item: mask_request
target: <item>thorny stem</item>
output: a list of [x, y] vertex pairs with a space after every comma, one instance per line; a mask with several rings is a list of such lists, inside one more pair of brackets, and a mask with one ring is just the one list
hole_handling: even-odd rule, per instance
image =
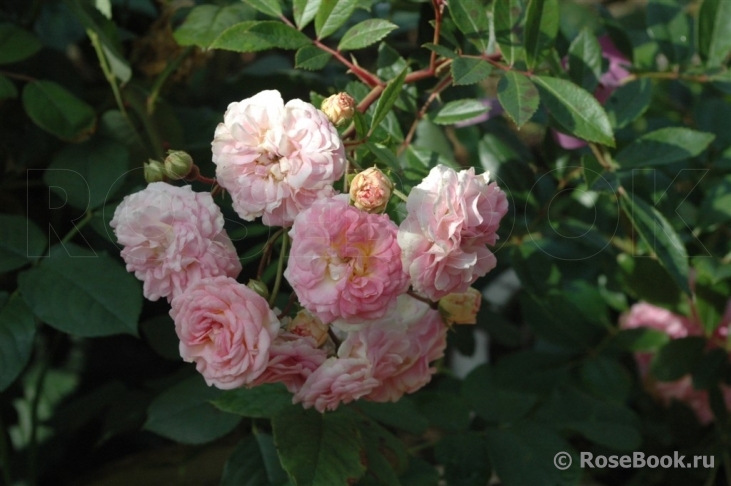
[[217, 183], [216, 179], [207, 177], [202, 175], [198, 166], [194, 164], [191, 168], [190, 172], [184, 179], [187, 181], [198, 181], [207, 184], [212, 185], [216, 185]]
[[623, 85], [635, 80], [642, 78], [674, 80], [681, 80], [700, 83], [706, 83], [712, 81], [711, 76], [705, 74], [699, 75], [684, 74], [678, 71], [670, 71], [668, 72], [648, 72], [634, 73], [623, 79], [620, 83]]
[[257, 280], [260, 280], [265, 268], [268, 263], [271, 252], [273, 245], [280, 236], [284, 231], [284, 228], [281, 228], [273, 234], [265, 244], [262, 251], [263, 253], [257, 273]]
[[354, 75], [371, 88], [378, 86], [385, 86], [385, 82], [369, 71], [353, 63], [343, 56], [340, 52], [329, 47], [319, 40], [313, 40], [313, 44], [322, 50], [330, 54], [348, 68]]
[[127, 119], [127, 114], [117, 82], [116, 76], [112, 71], [109, 65], [106, 55], [100, 42], [97, 34], [91, 30], [87, 30], [87, 33], [95, 50], [102, 70], [105, 77], [109, 83], [113, 92], [115, 100], [121, 113]]
[[284, 234], [282, 240], [281, 253], [280, 253], [275, 281], [269, 300], [269, 306], [273, 307], [280, 288], [284, 269], [284, 261], [286, 257], [287, 251], [287, 247], [289, 239], [288, 235]]

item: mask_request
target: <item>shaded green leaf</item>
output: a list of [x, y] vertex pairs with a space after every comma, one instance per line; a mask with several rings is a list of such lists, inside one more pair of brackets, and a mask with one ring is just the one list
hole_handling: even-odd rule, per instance
[[65, 140], [76, 140], [84, 138], [94, 131], [96, 123], [96, 115], [92, 107], [78, 98], [56, 83], [51, 81], [34, 81], [26, 84], [23, 90], [22, 97], [24, 109], [35, 124], [54, 135]]
[[[20, 292], [29, 306], [40, 320], [61, 331], [83, 337], [103, 336], [122, 333], [137, 335], [137, 322], [142, 306], [142, 296], [139, 282], [116, 261], [104, 254], [93, 256], [69, 256], [63, 248], [59, 249], [35, 267], [20, 274], [19, 279]], [[66, 244], [69, 250], [73, 250], [74, 245]]]
[[585, 389], [589, 391], [596, 396], [619, 403], [624, 403], [628, 396], [632, 386], [632, 378], [625, 368], [616, 360], [600, 356], [586, 359], [581, 365], [579, 371], [582, 383]]
[[458, 57], [452, 63], [451, 67], [453, 80], [455, 85], [467, 85], [476, 83], [488, 77], [492, 71], [492, 66], [484, 60], [472, 58]]
[[559, 124], [572, 135], [591, 142], [597, 142], [611, 147], [615, 145], [614, 137], [611, 125], [604, 110], [597, 100], [585, 90], [568, 81], [562, 79], [543, 76], [533, 76], [532, 80], [538, 87], [541, 92], [541, 99]]
[[[731, 221], [731, 174], [719, 180], [711, 187], [706, 192], [700, 207], [698, 222], [701, 227], [706, 228]], [[716, 267], [719, 264], [714, 262]]]
[[675, 231], [659, 211], [638, 198], [622, 193], [620, 200], [621, 206], [623, 210], [631, 220], [634, 227], [642, 239], [651, 249], [668, 272], [677, 286], [687, 294], [690, 294], [688, 279], [688, 273], [689, 269], [687, 252], [685, 247]]
[[68, 145], [54, 156], [51, 164], [44, 174], [44, 180], [51, 190], [74, 207], [84, 210], [92, 210], [107, 202], [126, 177], [129, 160], [129, 155], [125, 146], [113, 140], [96, 137], [91, 140], [81, 144]]
[[148, 416], [144, 428], [174, 441], [186, 444], [201, 444], [209, 442], [225, 435], [232, 431], [243, 418], [239, 416], [219, 411], [209, 403], [221, 394], [221, 390], [207, 385], [202, 376], [196, 374], [166, 390], [154, 399], [148, 409]]
[[314, 19], [321, 4], [321, 0], [293, 0], [293, 13], [296, 25], [301, 30], [310, 22]]
[[680, 379], [685, 375], [693, 372], [700, 360], [707, 342], [704, 337], [695, 336], [671, 340], [665, 344], [654, 357], [651, 366], [652, 375], [659, 381], [674, 381]]
[[336, 31], [349, 19], [358, 3], [357, 0], [321, 0], [315, 19], [315, 28], [318, 39], [324, 39]]
[[371, 142], [366, 142], [364, 145], [375, 155], [377, 159], [391, 169], [398, 172], [401, 168], [398, 160], [395, 155], [390, 149], [383, 145]]
[[522, 50], [522, 42], [521, 44], [522, 31], [521, 22], [524, 15], [523, 4], [523, 0], [505, 0], [493, 2], [493, 7], [494, 27], [496, 40], [502, 54], [508, 64], [512, 66], [519, 58]]
[[140, 330], [143, 337], [154, 351], [161, 356], [172, 361], [181, 361], [181, 357], [179, 349], [180, 340], [177, 335], [175, 328], [174, 322], [168, 314], [163, 314], [140, 323]]
[[313, 45], [308, 45], [301, 48], [296, 52], [295, 59], [295, 64], [297, 68], [311, 70], [318, 70], [323, 69], [332, 56], [330, 54]]
[[400, 94], [402, 89], [407, 72], [405, 68], [398, 76], [389, 82], [381, 95], [376, 106], [370, 126], [370, 132], [373, 132], [387, 116]]
[[615, 159], [623, 169], [661, 165], [688, 159], [697, 156], [707, 148], [716, 137], [712, 134], [681, 127], [668, 127], [648, 133], [636, 140], [616, 154]]
[[498, 99], [506, 112], [518, 127], [520, 127], [531, 119], [538, 108], [540, 103], [540, 96], [538, 90], [528, 77], [513, 71], [508, 71], [501, 79], [498, 85]]
[[255, 22], [247, 21], [231, 26], [212, 42], [211, 47], [239, 52], [254, 52], [273, 48], [290, 49], [298, 49], [310, 44], [310, 39], [296, 29], [278, 21], [259, 21]]
[[432, 122], [441, 125], [450, 125], [479, 116], [489, 111], [488, 107], [484, 105], [481, 101], [473, 99], [465, 99], [448, 102], [432, 117]]
[[272, 422], [274, 437], [283, 467], [298, 486], [332, 485], [353, 483], [365, 473], [365, 467], [361, 460], [363, 445], [356, 418], [353, 413], [346, 409], [341, 409], [323, 414], [312, 409], [306, 410], [300, 407], [290, 407], [273, 417]]
[[256, 418], [270, 418], [288, 407], [292, 406], [292, 395], [281, 383], [275, 384], [266, 384], [250, 388], [240, 388], [224, 392], [214, 400], [212, 402], [215, 407], [226, 412]]
[[17, 98], [18, 94], [17, 89], [15, 85], [10, 79], [5, 76], [0, 75], [0, 101], [7, 99], [12, 99]]
[[652, 81], [646, 78], [643, 78], [624, 84], [614, 91], [605, 104], [605, 108], [611, 124], [614, 129], [623, 128], [644, 114], [648, 108], [652, 99]]
[[675, 0], [649, 0], [647, 7], [647, 24], [649, 36], [657, 42], [663, 54], [667, 57], [671, 64], [676, 64], [686, 61], [692, 54], [692, 25], [689, 17], [685, 12], [682, 5]]
[[5, 390], [17, 377], [23, 370], [29, 361], [33, 348], [34, 339], [36, 332], [36, 324], [33, 314], [19, 295], [14, 295], [5, 302], [0, 302], [0, 391]]
[[448, 435], [438, 442], [435, 448], [435, 457], [444, 467], [444, 477], [450, 486], [483, 486], [489, 483], [492, 471], [489, 462], [485, 441], [478, 432], [468, 432], [455, 435]]
[[489, 29], [489, 21], [485, 5], [481, 0], [462, 0], [449, 3], [449, 8], [450, 14], [457, 27], [465, 36], [469, 40], [476, 45], [480, 52], [485, 52], [488, 47], [488, 41], [490, 36]]
[[708, 67], [718, 67], [724, 64], [726, 59], [731, 51], [731, 3], [725, 0], [704, 0], [701, 4], [698, 19], [698, 51]]
[[242, 3], [237, 3], [225, 6], [209, 5], [200, 5], [191, 10], [184, 22], [174, 33], [175, 40], [182, 46], [195, 45], [204, 48], [209, 48], [214, 41], [228, 28], [246, 20], [254, 20], [251, 10]]
[[593, 92], [597, 86], [602, 75], [603, 67], [602, 49], [597, 39], [594, 35], [588, 28], [584, 28], [571, 44], [569, 48], [569, 75], [573, 82], [587, 90], [589, 92]]
[[546, 53], [553, 45], [558, 33], [559, 21], [559, 8], [557, 0], [530, 0], [526, 12], [525, 37], [525, 47], [528, 66], [532, 69], [541, 61]]
[[338, 50], [349, 50], [362, 49], [379, 41], [385, 37], [392, 31], [398, 28], [398, 26], [388, 21], [381, 19], [368, 19], [353, 26], [343, 35], [338, 46]]
[[5, 64], [17, 62], [27, 58], [35, 54], [42, 46], [40, 40], [33, 34], [11, 23], [0, 23], [0, 64]]
[[49, 237], [41, 231], [33, 222], [22, 216], [0, 214], [0, 274], [14, 270], [34, 261], [44, 253]]
[[249, 435], [240, 442], [229, 457], [224, 467], [221, 480], [221, 486], [273, 486], [269, 480], [260, 448], [257, 439], [254, 435]]
[[488, 422], [497, 424], [514, 422], [528, 413], [536, 402], [537, 398], [535, 395], [519, 391], [512, 390], [499, 386], [495, 378], [493, 370], [486, 365], [482, 365], [471, 372], [465, 380], [462, 386], [462, 395], [475, 413]]
[[381, 403], [365, 401], [358, 402], [357, 406], [361, 411], [369, 417], [385, 425], [403, 430], [415, 435], [420, 435], [425, 432], [429, 424], [427, 418], [420, 413], [411, 399], [405, 397], [396, 402], [389, 402]]
[[421, 46], [437, 53], [439, 55], [446, 58], [450, 59], [454, 59], [458, 57], [458, 54], [454, 50], [442, 45], [438, 45], [431, 43], [427, 43]]
[[243, 0], [244, 2], [252, 7], [258, 11], [263, 13], [269, 16], [279, 18], [282, 14], [281, 6], [278, 0]]

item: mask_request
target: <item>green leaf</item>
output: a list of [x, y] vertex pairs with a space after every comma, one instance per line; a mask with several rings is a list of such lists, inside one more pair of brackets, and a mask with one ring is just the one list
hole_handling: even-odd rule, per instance
[[622, 193], [620, 200], [621, 206], [626, 215], [630, 218], [634, 227], [642, 239], [651, 249], [668, 272], [677, 286], [690, 296], [690, 290], [688, 282], [688, 273], [689, 269], [687, 252], [685, 247], [675, 231], [659, 211], [638, 198]]
[[405, 431], [415, 435], [422, 435], [426, 430], [429, 424], [427, 418], [420, 413], [411, 399], [405, 397], [396, 402], [389, 402], [381, 403], [366, 401], [362, 401], [358, 402], [357, 407], [367, 416], [385, 425]]
[[335, 32], [349, 19], [358, 3], [357, 0], [321, 0], [315, 19], [315, 28], [318, 39], [322, 40]]
[[594, 35], [588, 28], [584, 28], [571, 44], [569, 48], [569, 75], [572, 81], [589, 92], [593, 92], [597, 86], [602, 75], [603, 67], [602, 49], [597, 39]]
[[675, 381], [687, 374], [692, 373], [701, 359], [703, 351], [706, 346], [707, 342], [704, 337], [695, 336], [672, 340], [662, 347], [654, 357], [651, 366], [651, 370], [654, 377], [660, 381]]
[[644, 114], [648, 108], [652, 99], [652, 81], [646, 78], [643, 78], [624, 84], [614, 91], [605, 104], [605, 108], [612, 127], [616, 129], [623, 128]]
[[96, 124], [96, 115], [92, 107], [78, 98], [56, 83], [51, 81], [34, 81], [26, 84], [23, 90], [22, 97], [23, 105], [26, 112], [36, 125], [62, 139], [71, 141], [85, 138], [94, 131]]
[[466, 99], [447, 102], [434, 116], [431, 122], [441, 125], [451, 125], [463, 120], [467, 120], [488, 112], [489, 108], [484, 105], [481, 101], [473, 99]]
[[313, 45], [307, 45], [298, 50], [295, 55], [295, 66], [300, 69], [317, 70], [323, 69], [332, 56], [332, 55], [324, 51]]
[[553, 116], [569, 134], [591, 142], [597, 142], [611, 147], [615, 146], [614, 136], [610, 123], [604, 110], [597, 100], [588, 92], [572, 83], [563, 79], [541, 76], [533, 76], [532, 80], [538, 87], [541, 92], [541, 98]]
[[521, 22], [524, 15], [523, 4], [523, 0], [505, 0], [493, 2], [493, 6], [494, 27], [496, 40], [502, 54], [507, 63], [512, 66], [519, 58], [522, 50], [522, 42], [521, 44], [522, 31]]
[[[537, 486], [576, 485], [581, 474], [578, 458], [568, 443], [560, 436], [548, 428], [531, 423], [524, 423], [513, 427], [504, 429], [486, 429], [486, 443], [491, 463], [504, 486]], [[554, 466], [554, 458], [558, 452], [566, 452], [571, 454], [572, 460], [571, 467], [563, 472]]]
[[282, 11], [281, 6], [278, 0], [243, 0], [244, 2], [252, 7], [258, 11], [272, 17], [278, 18], [282, 16]]
[[444, 466], [444, 477], [450, 486], [483, 486], [489, 483], [492, 471], [489, 463], [487, 449], [484, 439], [476, 431], [453, 435], [448, 435], [438, 442], [435, 448], [435, 459]]
[[361, 484], [373, 484], [393, 486], [397, 486], [401, 484], [398, 477], [398, 473], [402, 472], [406, 469], [409, 458], [404, 443], [387, 430], [371, 420], [358, 416], [358, 428], [363, 440], [365, 451], [365, 462], [368, 468], [366, 476]]
[[141, 333], [148, 345], [159, 355], [167, 359], [174, 361], [181, 361], [179, 347], [180, 341], [175, 330], [174, 320], [167, 314], [163, 314], [144, 321], [140, 324]]
[[671, 339], [667, 333], [651, 328], [638, 328], [634, 329], [629, 329], [621, 330], [613, 336], [611, 344], [620, 349], [633, 352], [656, 352]]
[[48, 237], [33, 222], [22, 216], [0, 214], [0, 274], [14, 270], [34, 261], [41, 256], [47, 245]]
[[604, 172], [604, 169], [593, 154], [587, 154], [581, 157], [581, 163], [585, 180], [588, 188], [591, 188], [597, 180], [599, 180]]
[[454, 50], [442, 45], [439, 45], [431, 43], [427, 43], [421, 46], [434, 52], [443, 57], [450, 59], [454, 59], [458, 57], [458, 54]]
[[478, 367], [469, 374], [462, 385], [462, 395], [475, 413], [488, 422], [498, 424], [514, 422], [527, 414], [536, 402], [537, 396], [528, 393], [506, 389], [498, 384], [492, 369], [486, 365]]
[[74, 207], [84, 210], [92, 210], [107, 202], [126, 177], [129, 160], [129, 155], [125, 146], [113, 140], [96, 137], [90, 141], [80, 144], [68, 145], [56, 154], [44, 175], [44, 180], [51, 190]]
[[462, 0], [449, 3], [449, 10], [452, 18], [457, 27], [465, 36], [469, 40], [476, 45], [480, 52], [485, 52], [487, 49], [490, 35], [489, 30], [489, 21], [484, 3], [480, 0]]
[[275, 48], [295, 50], [310, 44], [309, 38], [294, 28], [277, 21], [259, 21], [255, 22], [245, 21], [228, 28], [211, 44], [212, 48], [228, 50], [239, 52], [253, 52]]
[[362, 49], [379, 41], [385, 37], [392, 31], [398, 28], [398, 26], [388, 21], [381, 19], [368, 19], [353, 26], [344, 34], [338, 46], [338, 50], [351, 50]]
[[719, 67], [723, 65], [731, 50], [731, 3], [725, 0], [704, 0], [701, 4], [698, 19], [698, 50], [707, 67]]
[[398, 76], [389, 82], [381, 95], [376, 106], [371, 123], [370, 128], [371, 133], [377, 128], [386, 117], [401, 93], [401, 90], [407, 73], [407, 69], [404, 69]]
[[394, 171], [400, 171], [401, 167], [398, 160], [395, 155], [390, 149], [383, 145], [371, 142], [366, 142], [364, 145], [375, 155], [377, 159], [383, 163], [388, 167]]
[[427, 417], [431, 426], [442, 429], [447, 432], [462, 432], [467, 430], [471, 421], [469, 408], [459, 393], [438, 391], [423, 391], [412, 396], [421, 414]]
[[363, 442], [358, 427], [357, 420], [353, 413], [343, 408], [323, 414], [312, 409], [306, 410], [300, 407], [288, 407], [272, 419], [272, 426], [274, 437], [283, 467], [298, 486], [334, 485], [353, 483], [365, 473], [365, 467], [361, 460], [363, 449]]
[[273, 486], [269, 480], [264, 462], [257, 438], [253, 435], [249, 435], [240, 442], [229, 457], [224, 467], [221, 480], [221, 486]]
[[484, 60], [472, 58], [458, 57], [452, 63], [451, 67], [453, 80], [455, 85], [470, 85], [481, 81], [489, 76], [492, 71], [492, 66]]
[[701, 227], [706, 228], [731, 221], [731, 174], [719, 180], [705, 192], [705, 196], [701, 205], [698, 219], [698, 223]]
[[174, 37], [178, 44], [185, 46], [195, 45], [206, 49], [228, 28], [246, 20], [254, 20], [251, 10], [241, 2], [226, 6], [200, 5], [191, 10], [184, 22], [174, 33]]
[[534, 69], [543, 58], [547, 51], [553, 46], [558, 33], [559, 21], [559, 11], [558, 0], [530, 0], [526, 12], [525, 37], [525, 45], [527, 62], [530, 69]]
[[18, 94], [17, 88], [13, 82], [5, 76], [0, 75], [0, 101], [7, 99], [13, 99], [17, 98]]
[[295, 22], [298, 28], [301, 30], [314, 19], [321, 4], [321, 0], [293, 0], [293, 13]]
[[17, 62], [32, 56], [42, 47], [40, 40], [33, 34], [10, 23], [0, 23], [0, 64], [5, 64]]
[[[137, 322], [142, 306], [142, 296], [139, 282], [117, 262], [105, 254], [94, 256], [71, 256], [60, 247], [37, 266], [19, 275], [19, 289], [26, 302], [40, 320], [61, 331], [83, 337], [94, 337], [124, 333], [137, 335]], [[66, 244], [71, 250], [75, 245]]]
[[678, 64], [688, 60], [693, 53], [692, 44], [693, 37], [692, 32], [692, 25], [689, 17], [684, 11], [683, 7], [675, 0], [649, 0], [647, 7], [647, 21], [648, 33], [658, 44], [663, 54], [667, 57], [671, 64]]
[[0, 341], [0, 391], [4, 391], [12, 383], [23, 370], [29, 361], [33, 349], [33, 345], [36, 332], [36, 324], [33, 314], [19, 295], [14, 295], [6, 302], [0, 302]]
[[587, 359], [582, 363], [579, 371], [582, 383], [586, 389], [596, 396], [622, 404], [624, 403], [630, 392], [632, 385], [632, 378], [625, 368], [615, 360], [601, 356], [591, 358]]
[[702, 153], [715, 139], [715, 135], [680, 127], [667, 127], [644, 135], [620, 151], [615, 157], [616, 162], [624, 169], [662, 165], [689, 159]]
[[227, 391], [220, 395], [217, 399], [212, 402], [215, 407], [226, 412], [254, 418], [270, 418], [285, 409], [292, 406], [292, 396], [282, 384], [266, 384], [250, 388], [240, 388]]
[[524, 124], [530, 120], [538, 108], [540, 101], [540, 96], [538, 90], [528, 77], [514, 71], [508, 71], [501, 79], [498, 85], [498, 98], [505, 111], [519, 128]]
[[240, 416], [226, 413], [216, 409], [209, 402], [220, 395], [221, 391], [214, 387], [207, 386], [202, 376], [196, 374], [166, 390], [155, 398], [148, 408], [148, 418], [143, 428], [177, 442], [188, 444], [204, 444], [227, 434], [233, 430], [242, 419]]

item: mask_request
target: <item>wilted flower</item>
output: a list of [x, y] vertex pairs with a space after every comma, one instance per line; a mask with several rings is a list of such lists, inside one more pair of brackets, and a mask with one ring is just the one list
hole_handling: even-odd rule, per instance
[[321, 111], [323, 111], [331, 122], [337, 127], [342, 126], [352, 118], [355, 112], [356, 104], [354, 99], [348, 94], [344, 92], [342, 92], [324, 99], [321, 105]]
[[185, 361], [195, 362], [197, 370], [202, 374], [208, 384], [223, 389], [231, 389], [253, 383], [265, 370], [269, 362], [269, 349], [279, 330], [279, 321], [264, 299], [249, 288], [228, 277], [212, 277], [199, 280], [173, 299], [170, 314], [175, 323], [176, 332], [180, 340], [180, 353]]
[[325, 324], [316, 316], [305, 309], [301, 309], [287, 326], [287, 331], [293, 334], [305, 337], [312, 337], [317, 346], [321, 346], [327, 339], [329, 326]]
[[262, 216], [264, 225], [289, 227], [298, 214], [320, 198], [335, 194], [332, 184], [343, 175], [345, 158], [344, 147], [335, 128], [323, 113], [310, 104], [296, 99], [284, 104], [278, 91], [270, 90], [261, 92], [250, 98], [230, 104], [224, 116], [224, 122], [218, 125], [212, 145], [213, 161], [216, 165], [217, 183], [231, 194], [234, 208], [240, 217], [248, 221]]
[[165, 296], [169, 300], [183, 291], [191, 283], [204, 277], [219, 276], [237, 277], [242, 268], [234, 247], [223, 226], [224, 220], [219, 207], [214, 203], [210, 193], [195, 193], [189, 186], [179, 187], [160, 182], [148, 184], [144, 190], [127, 196], [117, 208], [110, 223], [120, 244], [124, 246], [121, 252], [128, 271], [134, 272], [136, 277], [144, 282], [143, 291], [145, 297], [153, 301]]
[[351, 182], [350, 191], [350, 197], [356, 208], [373, 213], [381, 213], [385, 210], [392, 193], [393, 187], [391, 180], [376, 167], [371, 167], [357, 174]]
[[438, 304], [439, 312], [446, 323], [450, 325], [455, 324], [476, 324], [477, 314], [480, 308], [482, 298], [482, 294], [477, 290], [471, 287], [465, 293], [452, 293], [440, 299]]

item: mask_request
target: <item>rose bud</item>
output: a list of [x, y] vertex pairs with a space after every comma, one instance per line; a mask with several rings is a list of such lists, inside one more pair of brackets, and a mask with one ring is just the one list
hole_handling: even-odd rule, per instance
[[347, 93], [342, 92], [335, 95], [330, 96], [322, 102], [321, 109], [333, 124], [337, 127], [341, 126], [350, 120], [353, 116], [355, 112], [355, 108], [356, 104], [354, 99]]
[[390, 198], [393, 189], [393, 185], [389, 178], [375, 166], [359, 173], [353, 178], [350, 188], [350, 197], [355, 207], [361, 210], [371, 213], [382, 213], [385, 209]]
[[161, 182], [165, 179], [165, 171], [164, 167], [162, 163], [156, 160], [150, 159], [149, 162], [143, 163], [144, 175], [145, 180], [149, 183]]
[[176, 150], [170, 150], [164, 162], [164, 168], [167, 176], [174, 180], [183, 179], [190, 173], [193, 166], [193, 159], [187, 152]]
[[259, 295], [268, 300], [270, 294], [266, 284], [260, 280], [250, 279], [246, 286], [255, 292]]
[[318, 346], [322, 345], [328, 338], [328, 325], [322, 323], [320, 319], [305, 309], [299, 311], [291, 322], [287, 325], [287, 331], [304, 337], [311, 336], [316, 342]]
[[476, 324], [476, 316], [480, 308], [482, 295], [478, 290], [471, 287], [464, 293], [451, 293], [439, 300], [438, 306], [440, 314], [448, 325], [459, 324]]

